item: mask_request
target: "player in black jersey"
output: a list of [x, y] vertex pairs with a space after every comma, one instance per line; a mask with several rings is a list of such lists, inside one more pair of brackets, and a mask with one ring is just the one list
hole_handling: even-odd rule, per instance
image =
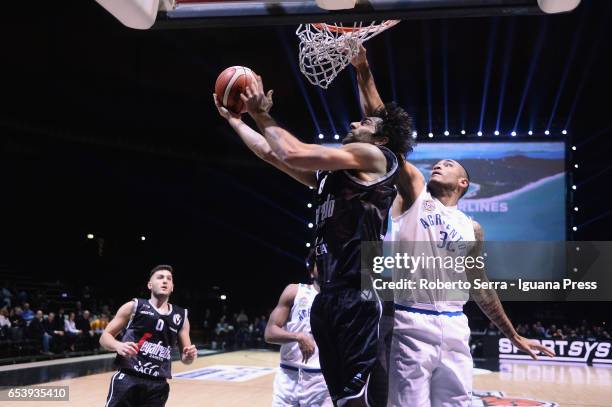
[[[100, 343], [105, 349], [116, 352], [117, 356], [115, 361], [120, 369], [112, 377], [105, 407], [118, 406], [138, 406], [145, 407], [164, 406], [168, 398], [169, 390], [167, 379], [171, 378], [171, 349], [178, 343], [179, 349], [182, 349], [181, 361], [186, 364], [192, 363], [197, 358], [197, 350], [191, 343], [189, 333], [190, 327], [186, 310], [168, 302], [174, 287], [173, 283], [172, 266], [160, 265], [152, 269], [148, 285], [151, 295], [149, 299], [135, 299], [122, 305], [101, 336]], [[123, 330], [121, 341], [114, 338]]]
[[344, 139], [342, 148], [332, 148], [320, 145], [303, 143], [289, 132], [278, 125], [269, 113], [272, 104], [271, 91], [265, 95], [261, 78], [257, 76], [257, 81], [241, 96], [261, 132], [254, 131], [237, 116], [221, 106], [214, 95], [220, 115], [225, 118], [249, 148], [258, 156], [306, 185], [316, 188], [316, 262], [319, 273], [320, 293], [314, 301], [311, 312], [311, 326], [320, 354], [321, 367], [331, 396], [336, 406], [386, 405], [386, 387], [371, 387], [377, 379], [371, 377], [376, 364], [379, 341], [378, 329], [381, 307], [378, 301], [373, 301], [361, 287], [361, 242], [380, 241], [385, 234], [388, 212], [396, 193], [394, 184], [399, 164], [405, 155], [412, 150], [411, 119], [405, 111], [392, 103], [382, 106], [374, 113], [351, 125], [351, 130]]

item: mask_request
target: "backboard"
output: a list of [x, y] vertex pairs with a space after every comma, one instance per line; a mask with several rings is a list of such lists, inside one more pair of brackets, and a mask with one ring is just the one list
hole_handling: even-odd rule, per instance
[[[413, 19], [500, 16], [525, 15], [568, 12], [577, 7], [581, 0], [356, 0], [354, 8], [335, 10], [329, 10], [319, 7], [316, 0], [96, 0], [124, 24], [129, 27], [140, 29], [157, 28], [191, 28], [216, 26], [220, 27], [262, 25], [299, 24], [303, 23], [364, 21], [394, 19]], [[328, 4], [336, 0], [326, 0]]]

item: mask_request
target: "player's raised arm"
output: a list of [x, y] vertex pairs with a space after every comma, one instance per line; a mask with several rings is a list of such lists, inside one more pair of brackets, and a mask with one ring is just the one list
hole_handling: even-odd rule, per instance
[[267, 343], [276, 344], [282, 344], [294, 342], [298, 342], [303, 357], [303, 361], [306, 362], [314, 352], [315, 348], [315, 343], [313, 337], [307, 333], [299, 332], [288, 332], [283, 328], [288, 320], [298, 289], [298, 284], [290, 284], [285, 289], [281, 295], [278, 303], [270, 315], [264, 334], [264, 338]]
[[[272, 165], [276, 168], [284, 172], [299, 182], [308, 186], [316, 186], [316, 177], [314, 171], [304, 170], [292, 168], [282, 162], [272, 150], [269, 144], [262, 135], [243, 122], [240, 115], [231, 112], [220, 104], [216, 95], [213, 95], [214, 101], [220, 115], [227, 120], [230, 125], [239, 136], [244, 143], [256, 156]], [[271, 100], [272, 90], [265, 96]]]
[[[527, 353], [535, 360], [537, 359], [535, 352], [539, 351], [548, 356], [555, 356], [553, 351], [537, 342], [523, 337], [517, 333], [505, 312], [502, 304], [495, 290], [491, 288], [484, 288], [481, 283], [481, 288], [477, 289], [471, 288], [470, 293], [473, 299], [484, 313], [517, 348]], [[476, 241], [474, 246], [470, 251], [469, 256], [475, 258], [482, 255], [484, 242], [484, 233], [482, 228], [477, 222], [473, 222]], [[474, 287], [474, 280], [478, 279], [482, 282], [489, 282], [484, 267], [467, 267], [466, 272], [469, 281]]]
[[375, 85], [374, 79], [367, 60], [365, 47], [360, 45], [359, 53], [351, 60], [351, 63], [355, 69], [358, 83], [361, 107], [365, 115], [368, 116], [374, 115], [378, 110], [384, 108], [384, 104]]
[[[359, 91], [361, 108], [366, 116], [379, 115], [381, 110], [385, 110], [386, 107], [377, 89], [367, 58], [365, 46], [361, 45], [358, 53], [351, 62], [356, 72]], [[397, 201], [394, 205], [398, 205], [397, 212], [402, 213], [409, 208], [421, 192], [425, 186], [425, 179], [420, 170], [412, 164], [403, 160], [397, 184], [399, 194]], [[409, 137], [413, 136], [410, 129]]]
[[190, 325], [189, 321], [186, 316], [183, 325], [178, 334], [178, 345], [181, 352], [181, 361], [185, 364], [191, 364], [197, 357], [197, 351], [196, 346], [191, 343], [190, 336]]
[[126, 328], [135, 309], [135, 303], [133, 300], [122, 305], [115, 316], [110, 322], [102, 334], [99, 341], [101, 346], [107, 350], [116, 352], [120, 355], [126, 357], [134, 355], [138, 353], [138, 346], [133, 342], [122, 342], [115, 339], [118, 334]]
[[[256, 122], [273, 151], [282, 162], [294, 168], [299, 168], [307, 170], [337, 170], [350, 169], [373, 173], [384, 174], [385, 170], [386, 160], [382, 152], [374, 144], [366, 143], [354, 143], [338, 148], [332, 148], [314, 144], [304, 143], [288, 131], [279, 126], [269, 113], [268, 101], [263, 89], [262, 78], [258, 76], [256, 82], [248, 87], [242, 98], [246, 105], [249, 113]], [[374, 118], [367, 118], [373, 123], [369, 124], [375, 128]], [[380, 144], [384, 144], [387, 140], [380, 140]]]
[[393, 216], [397, 216], [409, 209], [426, 186], [425, 178], [419, 169], [414, 165], [407, 161], [402, 161], [398, 179], [396, 184], [399, 193], [393, 205]]

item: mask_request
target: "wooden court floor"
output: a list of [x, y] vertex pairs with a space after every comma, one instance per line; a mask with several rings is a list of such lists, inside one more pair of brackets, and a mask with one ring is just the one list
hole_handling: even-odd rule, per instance
[[[575, 365], [563, 365], [516, 363], [501, 365], [501, 371], [474, 375], [474, 389], [495, 392], [501, 391], [510, 397], [521, 397], [555, 402], [560, 406], [583, 407], [612, 406], [612, 368], [603, 368]], [[203, 406], [209, 407], [270, 406], [274, 373], [269, 373], [262, 376], [240, 382], [186, 379], [174, 379], [170, 381], [170, 395], [167, 406], [172, 407]], [[114, 372], [110, 372], [48, 383], [55, 385], [69, 385], [70, 402], [0, 402], [0, 406], [33, 407], [52, 406], [104, 406], [111, 377]], [[173, 365], [173, 373], [175, 374], [214, 365], [232, 365], [276, 368], [279, 362], [279, 354], [275, 352], [261, 351], [240, 351], [197, 358], [194, 364], [186, 366], [177, 361]], [[495, 405], [538, 405], [536, 404], [491, 404]], [[65, 368], [70, 369], [69, 363]]]

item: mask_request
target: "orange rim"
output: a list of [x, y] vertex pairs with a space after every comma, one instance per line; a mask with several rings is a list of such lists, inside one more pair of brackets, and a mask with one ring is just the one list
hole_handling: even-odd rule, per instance
[[327, 29], [331, 32], [340, 33], [349, 33], [356, 32], [364, 30], [370, 30], [375, 27], [384, 26], [385, 30], [386, 29], [398, 23], [401, 20], [384, 20], [381, 24], [371, 25], [359, 27], [343, 27], [332, 24], [322, 23], [316, 23], [310, 24], [314, 27], [319, 30]]

